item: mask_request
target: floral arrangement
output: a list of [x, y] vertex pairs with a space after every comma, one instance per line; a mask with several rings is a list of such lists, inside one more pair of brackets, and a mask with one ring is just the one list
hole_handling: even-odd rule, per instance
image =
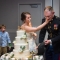
[[[20, 59], [22, 58], [19, 58], [18, 60], [41, 60], [43, 59], [43, 56], [41, 55], [33, 55], [30, 57]], [[14, 54], [10, 53], [6, 54], [8, 53], [5, 54], [1, 56], [1, 60], [17, 60], [16, 58], [14, 58]]]
[[20, 51], [18, 52], [23, 53], [24, 49], [25, 51], [25, 46], [20, 46]]
[[24, 35], [21, 36], [21, 39], [26, 39], [27, 37], [26, 33], [25, 31]]
[[13, 52], [11, 52], [9, 53], [4, 54], [1, 56], [1, 60], [12, 60], [13, 57], [15, 60]]

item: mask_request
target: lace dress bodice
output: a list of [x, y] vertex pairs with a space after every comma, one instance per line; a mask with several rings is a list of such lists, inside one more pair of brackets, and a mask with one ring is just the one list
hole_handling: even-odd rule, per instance
[[27, 37], [27, 40], [29, 44], [29, 48], [30, 52], [34, 51], [32, 52], [37, 53], [37, 52], [36, 48], [35, 50], [36, 46], [35, 40], [34, 40], [32, 35], [30, 34], [32, 33], [26, 33]]
[[29, 40], [33, 38], [34, 37], [30, 34], [32, 33], [26, 33], [27, 37], [27, 40]]

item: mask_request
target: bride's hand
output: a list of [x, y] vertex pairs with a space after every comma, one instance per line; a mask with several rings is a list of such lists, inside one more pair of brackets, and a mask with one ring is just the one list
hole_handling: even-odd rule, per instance
[[37, 51], [38, 47], [38, 46], [36, 46], [35, 48]]
[[45, 19], [45, 22], [48, 23], [51, 21], [49, 19]]
[[36, 49], [38, 49], [38, 46], [41, 44], [39, 43], [37, 47], [36, 45]]
[[37, 37], [37, 35], [38, 34], [34, 33], [33, 36]]
[[34, 39], [36, 39], [37, 35], [36, 33], [33, 33]]

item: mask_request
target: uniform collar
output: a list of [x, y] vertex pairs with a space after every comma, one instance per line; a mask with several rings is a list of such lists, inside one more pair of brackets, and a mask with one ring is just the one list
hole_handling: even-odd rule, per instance
[[51, 19], [53, 20], [57, 17], [54, 15], [55, 16]]
[[54, 16], [50, 22], [51, 22], [56, 18], [55, 14]]

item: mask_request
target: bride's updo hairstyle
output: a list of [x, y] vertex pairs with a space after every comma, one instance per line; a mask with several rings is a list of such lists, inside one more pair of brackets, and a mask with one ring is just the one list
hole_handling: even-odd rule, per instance
[[28, 12], [22, 12], [21, 15], [21, 21], [23, 21], [23, 23], [26, 18], [26, 14], [32, 15]]

